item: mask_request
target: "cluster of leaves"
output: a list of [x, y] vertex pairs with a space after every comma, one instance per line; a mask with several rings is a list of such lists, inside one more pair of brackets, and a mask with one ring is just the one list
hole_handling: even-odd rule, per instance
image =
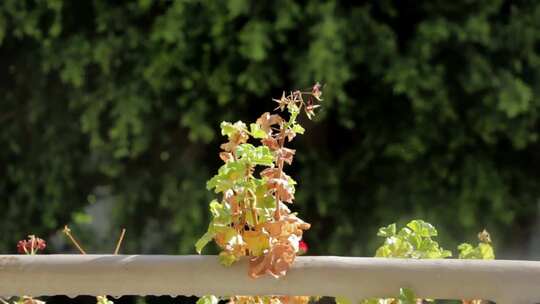
[[485, 230], [478, 234], [479, 243], [475, 246], [468, 243], [464, 243], [458, 246], [459, 256], [460, 259], [479, 259], [488, 260], [495, 259], [495, 255], [491, 243], [491, 239], [489, 233]]
[[[277, 110], [288, 110], [289, 118], [285, 119], [278, 114], [264, 113], [253, 123], [248, 126], [240, 120], [234, 123], [226, 122], [221, 123], [221, 132], [229, 140], [220, 146], [223, 151], [218, 155], [224, 162], [217, 174], [207, 182], [207, 188], [221, 194], [221, 199], [211, 201], [210, 208], [212, 218], [207, 231], [195, 245], [197, 252], [201, 252], [204, 246], [213, 239], [221, 249], [219, 260], [224, 265], [230, 265], [244, 256], [249, 257], [249, 275], [254, 278], [267, 274], [277, 277], [285, 275], [299, 252], [303, 232], [311, 226], [292, 213], [287, 205], [293, 203], [296, 182], [284, 172], [285, 163], [291, 165], [295, 153], [294, 149], [287, 148], [285, 144], [293, 140], [297, 134], [304, 134], [304, 129], [297, 121], [298, 116], [303, 110], [310, 119], [314, 114], [315, 102], [321, 100], [321, 86], [317, 83], [307, 92], [296, 90], [275, 100], [278, 104]], [[251, 138], [260, 140], [261, 145], [255, 146], [247, 142]], [[240, 297], [236, 302], [242, 302]], [[258, 171], [259, 167], [265, 168]]]
[[[434, 226], [422, 220], [412, 220], [404, 227], [397, 232], [396, 223], [380, 228], [377, 234], [380, 237], [385, 238], [384, 243], [377, 249], [375, 257], [394, 258], [431, 259], [441, 259], [453, 256], [452, 252], [444, 249], [432, 238], [438, 236], [438, 232]], [[458, 245], [459, 259], [494, 259], [495, 257], [489, 233], [485, 230], [478, 234], [479, 242], [476, 246], [466, 243]], [[406, 288], [401, 288], [398, 298], [376, 298], [363, 300], [360, 304], [415, 304], [423, 301], [415, 295], [413, 290]], [[348, 299], [339, 297], [335, 299], [338, 304], [351, 304]], [[465, 304], [480, 304], [483, 300], [461, 300]]]
[[384, 244], [376, 250], [375, 257], [401, 258], [427, 259], [434, 258], [444, 258], [452, 256], [451, 252], [440, 247], [438, 243], [431, 238], [438, 235], [437, 230], [430, 224], [421, 220], [413, 220], [398, 232], [396, 229], [396, 224], [392, 224], [386, 227], [380, 228], [377, 235], [385, 238]]
[[[491, 238], [489, 233], [485, 230], [484, 230], [478, 234], [479, 243], [475, 246], [468, 243], [464, 243], [458, 246], [459, 256], [460, 259], [475, 259], [490, 260], [495, 259], [495, 256], [493, 248], [491, 244]], [[462, 300], [463, 304], [480, 304], [485, 303], [479, 299], [473, 299], [471, 300]]]
[[[223, 265], [228, 266], [245, 256], [249, 258], [249, 275], [254, 278], [267, 274], [277, 277], [285, 275], [297, 256], [306, 251], [308, 246], [302, 241], [303, 232], [311, 226], [292, 213], [287, 205], [293, 203], [296, 182], [284, 172], [285, 163], [291, 165], [296, 151], [284, 146], [299, 134], [304, 134], [304, 128], [296, 121], [302, 109], [310, 120], [314, 114], [314, 109], [319, 106], [314, 103], [321, 100], [321, 86], [317, 83], [307, 92], [296, 90], [287, 95], [284, 91], [280, 99], [274, 99], [278, 104], [277, 110], [287, 110], [289, 114], [288, 121], [277, 114], [265, 113], [248, 126], [239, 120], [235, 123], [225, 122], [221, 124], [222, 135], [227, 136], [228, 141], [220, 146], [223, 151], [218, 155], [225, 163], [219, 168], [218, 173], [207, 182], [207, 188], [222, 194], [221, 201], [214, 200], [209, 204], [212, 218], [207, 231], [195, 244], [196, 250], [200, 253], [205, 245], [213, 239], [220, 248], [219, 260]], [[229, 304], [276, 304], [281, 303], [306, 304], [310, 301], [308, 296], [234, 296], [229, 298]], [[197, 303], [214, 304], [219, 300], [214, 296], [204, 296]], [[260, 140], [261, 145], [257, 146], [247, 143], [250, 138]], [[256, 178], [257, 166], [263, 167]]]

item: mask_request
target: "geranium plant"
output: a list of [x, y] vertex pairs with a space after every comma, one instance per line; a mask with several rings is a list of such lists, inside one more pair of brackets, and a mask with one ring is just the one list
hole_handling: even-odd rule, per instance
[[[280, 99], [275, 99], [278, 105], [277, 110], [289, 112], [288, 119], [276, 114], [264, 113], [253, 123], [248, 125], [241, 121], [221, 123], [221, 133], [228, 138], [221, 146], [222, 151], [218, 154], [224, 163], [219, 169], [217, 174], [207, 182], [207, 188], [221, 195], [219, 199], [209, 203], [212, 218], [207, 231], [196, 244], [196, 249], [199, 254], [209, 241], [214, 240], [221, 250], [219, 258], [222, 265], [230, 265], [245, 256], [249, 258], [249, 275], [254, 278], [267, 274], [277, 277], [285, 275], [300, 251], [300, 243], [304, 231], [311, 227], [287, 207], [293, 203], [296, 183], [284, 170], [286, 165], [291, 165], [296, 151], [285, 146], [298, 134], [304, 134], [304, 129], [297, 121], [299, 114], [303, 112], [311, 119], [314, 114], [314, 109], [318, 107], [317, 102], [321, 100], [321, 86], [317, 84], [307, 91], [296, 90], [287, 95], [284, 91]], [[258, 145], [249, 143], [250, 138], [259, 141]]]
[[[422, 220], [412, 220], [404, 227], [398, 230], [396, 224], [391, 224], [378, 230], [377, 236], [384, 238], [383, 244], [376, 250], [375, 257], [392, 258], [433, 259], [441, 259], [453, 256], [452, 252], [444, 249], [433, 239], [438, 236], [438, 232], [436, 228], [429, 223]], [[494, 259], [495, 257], [489, 233], [485, 230], [478, 234], [479, 242], [477, 246], [466, 243], [458, 245], [459, 259]], [[406, 288], [401, 288], [398, 295], [394, 298], [375, 298], [362, 300], [360, 304], [412, 304], [423, 303], [423, 299], [418, 298], [415, 294], [413, 290]], [[337, 304], [352, 304], [348, 299], [340, 297], [336, 298]], [[465, 304], [481, 304], [482, 300], [476, 299], [474, 300], [461, 300]]]
[[[288, 111], [288, 118], [266, 112], [261, 115], [255, 122], [248, 125], [241, 121], [221, 123], [221, 133], [228, 138], [221, 146], [222, 151], [218, 154], [224, 163], [219, 169], [217, 174], [207, 182], [207, 188], [221, 195], [220, 199], [209, 202], [212, 218], [207, 231], [196, 244], [196, 249], [199, 254], [207, 243], [214, 240], [221, 250], [218, 258], [222, 264], [227, 266], [246, 256], [249, 260], [249, 275], [254, 278], [267, 274], [277, 277], [284, 276], [298, 255], [307, 252], [307, 245], [302, 240], [303, 232], [311, 227], [288, 208], [294, 200], [296, 182], [284, 171], [285, 165], [291, 165], [296, 151], [285, 145], [306, 130], [296, 120], [303, 111], [310, 120], [322, 96], [321, 87], [317, 82], [309, 91], [296, 90], [287, 94], [283, 92], [281, 98], [273, 100], [279, 104], [275, 110]], [[229, 299], [229, 303], [308, 303], [309, 297], [302, 296], [234, 296]], [[219, 299], [214, 296], [204, 296], [197, 303], [206, 304], [215, 304]], [[247, 142], [251, 139], [260, 141], [258, 145]]]

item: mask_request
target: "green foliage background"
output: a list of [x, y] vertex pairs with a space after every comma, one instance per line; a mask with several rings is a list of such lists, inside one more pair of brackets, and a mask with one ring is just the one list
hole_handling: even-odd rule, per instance
[[245, 1], [121, 1], [3, 0], [0, 4], [0, 252], [13, 252], [16, 241], [31, 232], [47, 237], [79, 216], [82, 209], [96, 200], [96, 189], [104, 189], [115, 201], [112, 217], [116, 226], [128, 227], [127, 252], [141, 252], [149, 227], [158, 232], [160, 243], [150, 250], [163, 253], [194, 253], [194, 241], [204, 232], [209, 220], [207, 205], [211, 197], [204, 184], [218, 167], [219, 121], [251, 121], [274, 106], [270, 98], [281, 95], [281, 90], [310, 86], [314, 81], [324, 82], [324, 107], [316, 124], [306, 123], [307, 134], [296, 142], [297, 161], [289, 170], [299, 180], [296, 209], [314, 227], [305, 234], [313, 254], [372, 255], [377, 245], [375, 235], [378, 226], [419, 217], [438, 226], [445, 247], [473, 238], [484, 227], [491, 231], [498, 251], [511, 250], [514, 256], [526, 256], [536, 217], [539, 194], [540, 147], [538, 143], [540, 97], [540, 2], [491, 0], [361, 1]]

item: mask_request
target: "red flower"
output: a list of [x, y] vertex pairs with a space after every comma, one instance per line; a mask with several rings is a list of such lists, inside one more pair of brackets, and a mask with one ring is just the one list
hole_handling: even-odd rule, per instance
[[46, 243], [44, 240], [34, 236], [35, 235], [29, 235], [27, 240], [22, 240], [18, 242], [17, 246], [17, 250], [19, 254], [34, 254], [41, 250], [44, 250], [46, 247]]
[[307, 253], [308, 249], [308, 246], [306, 242], [302, 240], [299, 243], [299, 255], [303, 255], [303, 254]]

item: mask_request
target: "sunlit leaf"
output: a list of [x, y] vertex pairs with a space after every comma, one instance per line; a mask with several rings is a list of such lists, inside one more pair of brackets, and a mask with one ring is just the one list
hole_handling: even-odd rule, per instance
[[197, 253], [199, 253], [200, 254], [205, 246], [212, 240], [215, 234], [215, 233], [211, 231], [207, 231], [196, 243], [195, 246]]
[[416, 304], [416, 297], [415, 292], [408, 288], [400, 288], [399, 298], [400, 302], [400, 304]]
[[292, 128], [294, 132], [300, 134], [304, 134], [305, 130], [300, 124], [294, 124]]
[[407, 226], [411, 229], [417, 234], [423, 237], [426, 237], [437, 236], [437, 231], [434, 226], [424, 221], [420, 220], [414, 220], [407, 224]]
[[263, 129], [262, 130], [260, 125], [255, 123], [251, 123], [250, 126], [251, 135], [255, 138], [262, 139], [267, 138], [268, 136], [268, 135]]
[[219, 300], [220, 299], [215, 296], [211, 295], [207, 295], [202, 297], [197, 300], [196, 304], [218, 304]]
[[336, 297], [335, 300], [336, 304], [352, 304], [352, 302], [348, 299], [344, 297]]
[[220, 126], [221, 128], [221, 133], [229, 138], [230, 138], [236, 133], [242, 131], [247, 131], [247, 127], [244, 122], [238, 121], [233, 124], [229, 122], [222, 122]]
[[213, 200], [210, 204], [210, 210], [213, 216], [213, 222], [225, 225], [229, 224], [232, 220], [230, 207], [227, 205], [222, 204], [217, 201], [218, 200]]
[[220, 264], [224, 266], [230, 266], [237, 261], [238, 261], [238, 258], [234, 255], [228, 252], [224, 251], [223, 251], [219, 253], [218, 259]]
[[395, 235], [396, 233], [396, 224], [395, 223], [388, 225], [389, 226], [379, 228], [377, 235], [377, 236], [384, 237], [390, 237]]
[[246, 231], [244, 234], [244, 239], [247, 244], [248, 248], [250, 251], [254, 256], [258, 256], [262, 254], [265, 249], [269, 248], [270, 245], [269, 241], [269, 236], [259, 231]]
[[274, 157], [272, 153], [269, 148], [265, 146], [261, 146], [255, 147], [250, 144], [242, 144], [237, 147], [236, 152], [237, 156], [242, 160], [254, 165], [272, 166], [274, 161]]

